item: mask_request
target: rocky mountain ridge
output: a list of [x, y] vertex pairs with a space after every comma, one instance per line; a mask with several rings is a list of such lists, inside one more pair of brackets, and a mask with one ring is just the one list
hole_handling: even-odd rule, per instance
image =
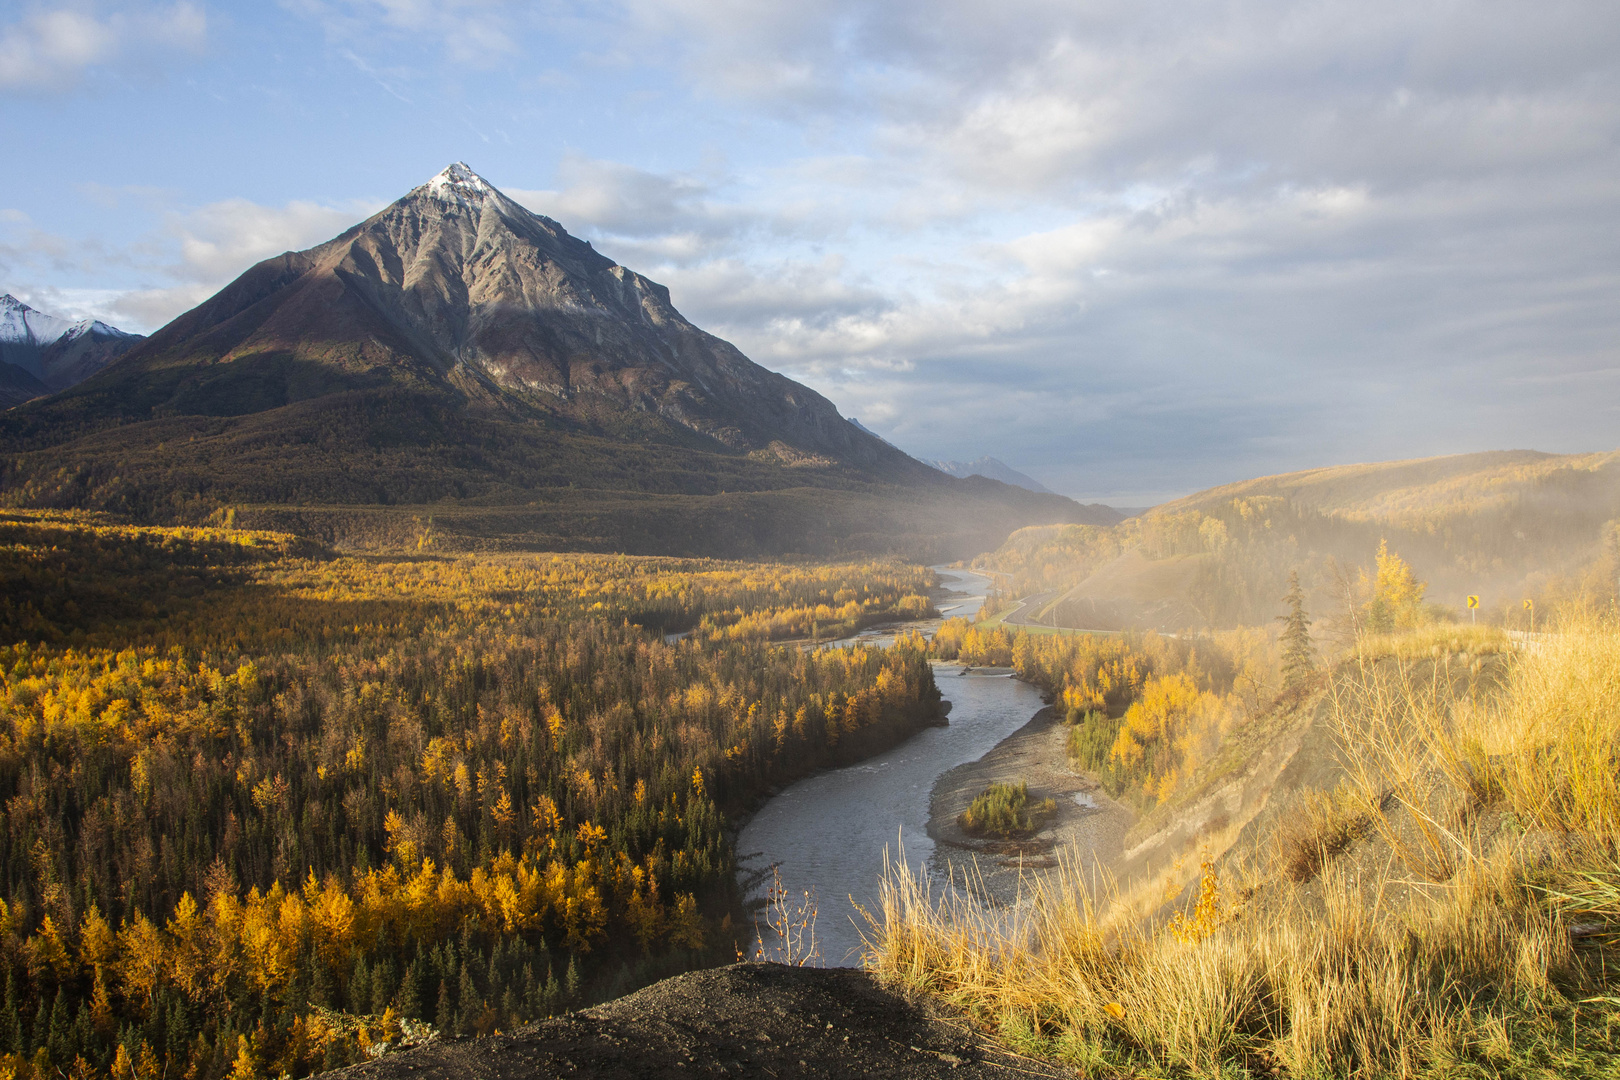
[[192, 365], [170, 401], [153, 405], [214, 414], [256, 411], [266, 403], [215, 368], [274, 356], [308, 370], [276, 387], [292, 400], [334, 389], [381, 379], [444, 391], [475, 406], [517, 418], [552, 417], [589, 429], [630, 427], [651, 438], [694, 433], [727, 449], [758, 453], [798, 466], [844, 461], [906, 470], [910, 460], [849, 424], [824, 397], [751, 362], [734, 347], [692, 325], [673, 306], [666, 288], [604, 257], [556, 223], [519, 205], [458, 162], [369, 219], [323, 245], [262, 262], [210, 300], [157, 332], [134, 360], [148, 372]]

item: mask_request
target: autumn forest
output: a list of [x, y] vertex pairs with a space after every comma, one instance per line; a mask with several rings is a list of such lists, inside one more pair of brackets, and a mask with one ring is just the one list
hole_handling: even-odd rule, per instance
[[424, 1033], [483, 1034], [617, 994], [692, 965], [730, 960], [744, 941], [726, 818], [776, 786], [821, 766], [868, 753], [938, 719], [939, 697], [920, 638], [891, 649], [808, 649], [775, 640], [844, 634], [875, 620], [927, 614], [928, 571], [891, 563], [769, 566], [661, 558], [435, 555], [337, 556], [275, 533], [115, 526], [84, 515], [14, 514], [0, 522], [5, 648], [0, 651], [0, 946], [6, 961], [0, 1049], [8, 1075], [297, 1076], [361, 1059], [377, 1042], [407, 1043]]

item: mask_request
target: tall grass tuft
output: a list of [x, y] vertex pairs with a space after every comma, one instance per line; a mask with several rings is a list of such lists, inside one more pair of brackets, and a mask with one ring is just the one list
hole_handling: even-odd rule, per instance
[[[1328, 1077], [1551, 1076], [1620, 1071], [1620, 1009], [1597, 949], [1620, 921], [1615, 855], [1620, 806], [1620, 639], [1613, 624], [1576, 612], [1537, 645], [1489, 664], [1394, 659], [1342, 666], [1333, 692], [1352, 780], [1312, 809], [1320, 844], [1296, 846], [1297, 880], [1262, 866], [1247, 880], [1222, 881], [1207, 862], [1195, 910], [1170, 923], [1144, 916], [1064, 859], [1011, 908], [987, 911], [962, 890], [934, 896], [926, 880], [898, 868], [889, 873], [870, 929], [868, 962], [881, 976], [948, 997], [1022, 1046], [1068, 1061], [1087, 1074]], [[1374, 873], [1334, 856], [1372, 833], [1391, 841], [1381, 857], [1394, 863]]]

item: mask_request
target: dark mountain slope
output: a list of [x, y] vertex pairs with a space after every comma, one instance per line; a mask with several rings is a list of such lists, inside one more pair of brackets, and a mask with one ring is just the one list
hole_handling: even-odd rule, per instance
[[49, 388], [28, 370], [16, 364], [0, 362], [0, 410], [49, 394]]
[[[390, 531], [362, 507], [423, 508], [463, 523], [465, 541], [527, 545], [518, 507], [546, 512], [545, 546], [656, 546], [657, 518], [672, 512], [667, 500], [806, 490], [837, 492], [807, 523], [784, 496], [756, 500], [757, 529], [696, 528], [682, 550], [706, 551], [712, 541], [805, 552], [848, 548], [849, 536], [924, 535], [936, 529], [979, 537], [1034, 521], [1086, 521], [1106, 511], [997, 484], [947, 478], [842, 419], [826, 398], [750, 361], [731, 345], [691, 325], [671, 305], [666, 289], [613, 262], [457, 165], [327, 244], [264, 261], [80, 386], [0, 416], [3, 500], [13, 505], [83, 506], [118, 511], [149, 520], [198, 517], [224, 506], [308, 522], [339, 541], [366, 543]], [[607, 531], [578, 532], [608, 492], [619, 509]], [[738, 512], [700, 502], [682, 506], [688, 517]], [[479, 515], [500, 507], [500, 527], [483, 527]], [[637, 509], [633, 496], [664, 496]]]

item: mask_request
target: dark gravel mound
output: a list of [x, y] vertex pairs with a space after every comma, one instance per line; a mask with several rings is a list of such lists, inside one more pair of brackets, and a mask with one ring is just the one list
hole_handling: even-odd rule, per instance
[[855, 969], [815, 969], [749, 963], [677, 976], [602, 1006], [533, 1024], [513, 1034], [437, 1043], [328, 1075], [382, 1080], [436, 1078], [518, 1080], [541, 1077], [874, 1077], [913, 1078], [1033, 1075], [1054, 1077], [1072, 1074], [995, 1047], [966, 1022], [934, 1005], [885, 989], [869, 974]]

